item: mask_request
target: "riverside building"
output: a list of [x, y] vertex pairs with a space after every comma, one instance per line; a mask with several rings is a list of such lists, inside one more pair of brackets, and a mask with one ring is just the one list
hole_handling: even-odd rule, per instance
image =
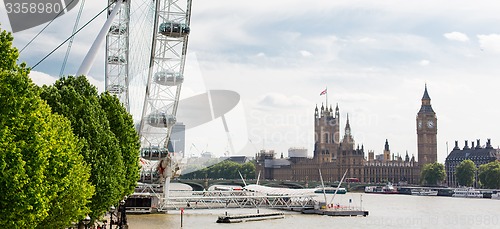
[[[461, 185], [457, 181], [455, 173], [455, 168], [463, 161], [468, 159], [474, 162], [474, 163], [477, 168], [481, 165], [486, 164], [492, 162], [496, 160], [500, 160], [500, 149], [494, 149], [491, 144], [491, 140], [487, 138], [487, 142], [485, 146], [481, 146], [479, 138], [474, 146], [474, 141], [471, 141], [471, 147], [468, 146], [468, 141], [465, 141], [464, 147], [461, 149], [458, 144], [458, 141], [455, 141], [455, 146], [451, 152], [450, 152], [445, 161], [445, 166], [447, 183], [449, 187], [457, 187]], [[475, 178], [474, 187], [478, 187], [477, 180], [478, 182], [478, 171], [476, 171]]]

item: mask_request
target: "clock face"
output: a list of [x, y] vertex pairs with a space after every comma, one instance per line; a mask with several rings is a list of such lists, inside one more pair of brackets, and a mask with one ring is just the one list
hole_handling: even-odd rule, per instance
[[428, 125], [429, 128], [433, 128], [434, 126], [434, 122], [432, 121], [428, 121], [427, 125]]
[[418, 128], [421, 129], [422, 127], [422, 122], [420, 119], [418, 122]]

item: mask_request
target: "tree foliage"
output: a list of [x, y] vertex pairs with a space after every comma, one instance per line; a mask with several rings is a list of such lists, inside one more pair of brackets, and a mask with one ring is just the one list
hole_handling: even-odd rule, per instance
[[14, 47], [12, 45], [13, 38], [11, 34], [4, 30], [1, 30], [0, 39], [0, 71], [10, 71], [15, 72], [20, 74], [29, 73], [29, 69], [27, 69], [24, 63], [19, 66], [17, 64], [17, 60], [19, 55], [18, 50]]
[[88, 211], [87, 204], [94, 191], [93, 186], [88, 182], [90, 169], [83, 161], [79, 153], [81, 149], [78, 144], [78, 139], [73, 135], [70, 124], [66, 118], [52, 113], [49, 106], [40, 98], [38, 89], [31, 81], [28, 76], [30, 70], [23, 64], [17, 65], [18, 52], [12, 45], [12, 36], [4, 30], [0, 35], [0, 182], [0, 228], [62, 228], [82, 219]]
[[484, 164], [479, 167], [479, 180], [482, 187], [492, 189], [499, 189], [500, 187], [500, 162], [498, 161], [494, 161], [487, 164]]
[[182, 175], [182, 178], [192, 179], [193, 178], [197, 178], [201, 179], [206, 177], [212, 179], [216, 179], [220, 178], [227, 179], [240, 179], [239, 171], [245, 179], [255, 179], [255, 166], [253, 162], [249, 162], [242, 164], [227, 160], [221, 162], [205, 168], [197, 171], [192, 172], [188, 174]]
[[91, 166], [91, 171], [90, 180], [95, 187], [95, 194], [92, 198], [89, 204], [91, 218], [95, 219], [102, 215], [111, 205], [115, 205], [122, 199], [126, 189], [130, 184], [126, 182], [124, 164], [122, 155], [118, 141], [110, 128], [106, 113], [100, 104], [98, 93], [96, 88], [90, 84], [84, 76], [74, 77], [70, 76], [56, 81], [53, 86], [45, 86], [42, 88], [41, 97], [45, 99], [55, 113], [61, 114], [70, 120], [73, 129], [73, 133], [81, 139], [82, 149], [81, 153], [85, 162]]
[[117, 138], [123, 160], [125, 177], [124, 190], [123, 196], [128, 195], [133, 193], [138, 181], [140, 177], [139, 157], [140, 149], [140, 144], [139, 137], [135, 129], [133, 119], [131, 115], [126, 110], [122, 105], [116, 96], [113, 96], [108, 93], [103, 93], [100, 97], [100, 103], [105, 112], [110, 125], [111, 130]]
[[477, 169], [473, 161], [468, 159], [461, 162], [456, 166], [455, 171], [455, 175], [457, 179], [458, 184], [462, 186], [465, 186], [470, 187], [473, 185], [475, 178], [475, 174]]
[[441, 182], [446, 178], [446, 174], [445, 170], [444, 165], [437, 162], [426, 164], [425, 164], [422, 169], [421, 174], [421, 183], [427, 185], [437, 185]]

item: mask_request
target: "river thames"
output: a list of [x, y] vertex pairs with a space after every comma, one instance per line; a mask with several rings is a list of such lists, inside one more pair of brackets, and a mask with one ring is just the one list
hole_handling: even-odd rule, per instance
[[[244, 209], [184, 210], [183, 228], [284, 228], [288, 229], [297, 228], [303, 229], [308, 228], [378, 228], [500, 228], [500, 200], [484, 199], [472, 199], [445, 197], [435, 197], [400, 195], [366, 194], [361, 193], [350, 193], [343, 195], [336, 195], [334, 203], [350, 206], [357, 206], [369, 211], [369, 217], [337, 217], [314, 215], [307, 215], [285, 211], [285, 218], [272, 220], [227, 224], [216, 224], [217, 217], [226, 213], [235, 214], [256, 213], [257, 209]], [[150, 229], [181, 228], [180, 211], [171, 211], [167, 214], [128, 215], [129, 229]], [[260, 212], [274, 212], [274, 210], [260, 209]], [[328, 195], [328, 200], [332, 196]]]

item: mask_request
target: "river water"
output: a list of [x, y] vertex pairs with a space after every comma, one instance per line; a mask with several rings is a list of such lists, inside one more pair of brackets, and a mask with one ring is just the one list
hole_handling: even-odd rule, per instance
[[[500, 228], [500, 200], [484, 199], [472, 199], [445, 197], [435, 197], [400, 195], [394, 195], [350, 193], [343, 195], [337, 195], [334, 202], [343, 205], [361, 207], [370, 212], [368, 217], [337, 217], [314, 215], [307, 215], [285, 211], [285, 218], [272, 220], [227, 224], [216, 224], [217, 217], [226, 213], [235, 214], [257, 213], [257, 209], [237, 209], [185, 210], [183, 217], [183, 228], [228, 228], [232, 229], [241, 228], [280, 228], [293, 229], [340, 228], [344, 229], [353, 228], [470, 228]], [[166, 214], [128, 215], [129, 229], [152, 229], [181, 228], [181, 219], [179, 211], [172, 211]], [[260, 212], [274, 212], [274, 210], [264, 209], [259, 209]], [[323, 198], [320, 194], [317, 198]], [[329, 200], [331, 195], [327, 195]]]

